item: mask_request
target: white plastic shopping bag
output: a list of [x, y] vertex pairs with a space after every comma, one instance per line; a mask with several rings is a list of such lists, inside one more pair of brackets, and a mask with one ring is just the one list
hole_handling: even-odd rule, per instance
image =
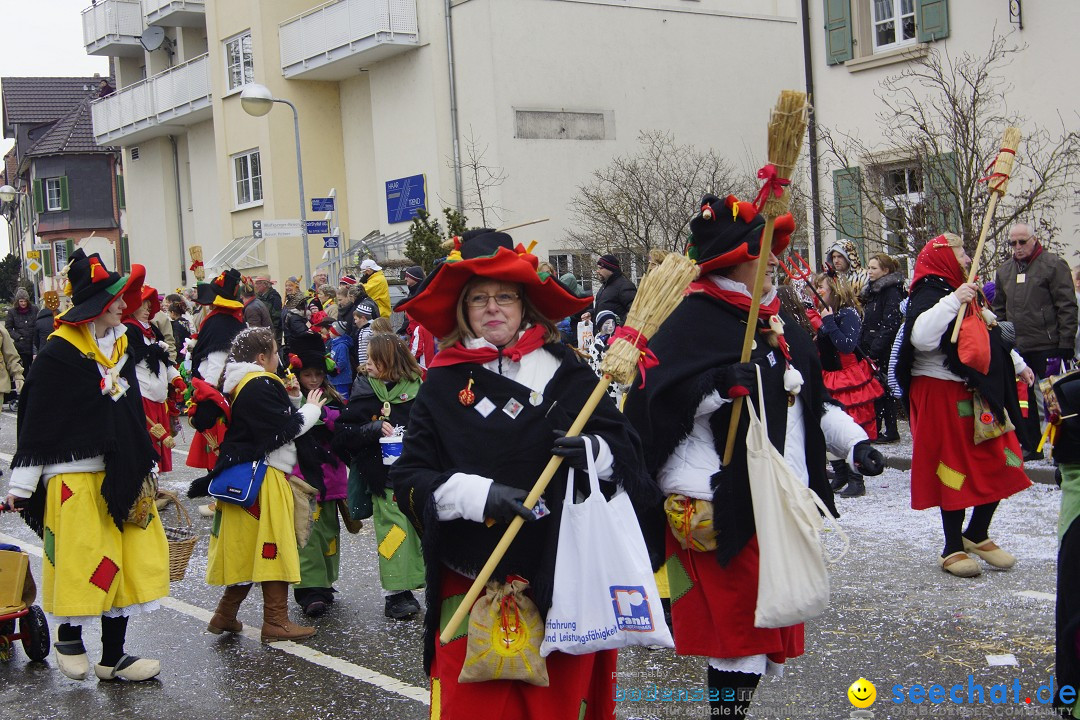
[[760, 416], [751, 399], [747, 398], [746, 406], [749, 417], [747, 440], [747, 462], [759, 550], [759, 574], [755, 626], [761, 628], [775, 628], [793, 625], [820, 615], [829, 604], [829, 582], [820, 536], [823, 526], [822, 512], [827, 517], [832, 517], [817, 495], [795, 477], [781, 454], [769, 440], [760, 373], [758, 368], [758, 397], [761, 404]]
[[570, 469], [562, 514], [554, 579], [553, 602], [546, 619], [545, 635], [540, 652], [545, 657], [555, 650], [575, 655], [634, 645], [673, 647], [674, 643], [666, 623], [645, 543], [629, 497], [621, 488], [609, 502], [601, 492], [591, 452], [587, 452], [590, 496], [580, 503], [574, 504], [574, 470]]

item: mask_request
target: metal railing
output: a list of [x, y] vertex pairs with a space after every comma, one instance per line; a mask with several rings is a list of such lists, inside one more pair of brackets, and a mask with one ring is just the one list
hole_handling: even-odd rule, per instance
[[282, 69], [287, 67], [380, 34], [394, 35], [399, 34], [415, 36], [418, 32], [415, 0], [332, 0], [279, 24], [279, 34]]
[[117, 40], [121, 38], [138, 39], [144, 28], [142, 7], [139, 0], [101, 0], [94, 5], [82, 11], [84, 45], [88, 47], [106, 40]]
[[174, 120], [199, 107], [208, 106], [211, 98], [210, 66], [208, 54], [202, 54], [185, 63], [173, 67], [91, 103], [91, 110], [95, 136], [101, 141], [109, 139], [109, 135], [123, 129], [140, 129], [159, 123]]
[[149, 19], [153, 14], [166, 14], [162, 11], [171, 10], [205, 13], [206, 0], [141, 0], [143, 15]]

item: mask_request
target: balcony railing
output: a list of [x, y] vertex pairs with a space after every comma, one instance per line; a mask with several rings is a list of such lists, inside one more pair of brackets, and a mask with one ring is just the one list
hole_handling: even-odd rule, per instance
[[200, 26], [205, 25], [205, 0], [141, 0], [142, 10], [147, 25], [157, 25], [173, 27], [178, 26]]
[[283, 76], [291, 79], [338, 80], [357, 74], [358, 63], [370, 64], [417, 47], [419, 42], [415, 0], [333, 0], [284, 22], [279, 27], [280, 52]]
[[94, 101], [91, 108], [95, 137], [98, 143], [103, 145], [128, 144], [137, 140], [174, 133], [176, 125], [186, 126], [211, 118], [211, 90], [209, 57], [204, 54], [123, 89], [111, 95]]
[[139, 0], [100, 0], [82, 12], [84, 44], [89, 55], [119, 56], [137, 56], [143, 53], [140, 38], [144, 28], [142, 9]]

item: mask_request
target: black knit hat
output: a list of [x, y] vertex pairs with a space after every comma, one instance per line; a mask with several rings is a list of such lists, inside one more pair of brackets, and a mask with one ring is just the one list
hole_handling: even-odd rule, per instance
[[597, 263], [598, 267], [614, 272], [622, 270], [618, 258], [612, 254], [605, 254], [600, 256]]
[[289, 343], [290, 355], [295, 355], [299, 360], [299, 367], [295, 367], [295, 364], [290, 357], [290, 363], [296, 371], [311, 368], [316, 368], [325, 372], [327, 369], [325, 344], [321, 336], [315, 333], [307, 332], [292, 339]]
[[243, 303], [239, 299], [239, 294], [242, 277], [238, 270], [230, 268], [224, 271], [208, 283], [199, 283], [196, 288], [196, 302], [202, 305], [215, 305], [221, 307], [234, 309], [243, 307]]
[[423, 281], [426, 275], [420, 266], [413, 265], [415, 266], [410, 266], [404, 271], [405, 276], [417, 281]]
[[98, 254], [87, 256], [82, 248], [78, 248], [72, 255], [66, 270], [68, 285], [64, 292], [71, 297], [73, 305], [57, 319], [68, 324], [81, 324], [99, 318], [118, 296], [123, 295], [128, 306], [138, 305], [145, 272], [145, 266], [134, 264], [130, 275], [123, 276], [106, 268]]

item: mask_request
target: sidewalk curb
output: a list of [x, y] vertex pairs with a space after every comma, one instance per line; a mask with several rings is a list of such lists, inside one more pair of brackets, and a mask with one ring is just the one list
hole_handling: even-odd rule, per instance
[[[1031, 481], [1035, 483], [1050, 485], [1056, 485], [1055, 474], [1055, 470], [1053, 467], [1035, 466], [1028, 466], [1025, 471]], [[911, 457], [899, 455], [891, 455], [884, 453], [887, 468], [908, 471], [911, 467]]]

